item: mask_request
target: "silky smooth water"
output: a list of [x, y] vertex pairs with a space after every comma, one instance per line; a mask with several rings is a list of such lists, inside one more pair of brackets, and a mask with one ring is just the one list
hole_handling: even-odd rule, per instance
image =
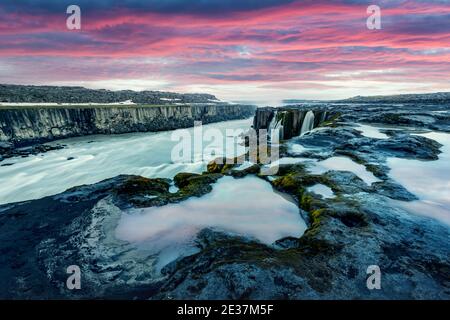
[[439, 160], [435, 161], [423, 161], [395, 158], [389, 158], [387, 162], [391, 169], [390, 176], [418, 197], [419, 201], [405, 202], [395, 201], [394, 203], [400, 206], [410, 212], [421, 215], [432, 217], [450, 225], [450, 134], [434, 132], [419, 135], [435, 140], [442, 144], [442, 152], [439, 156]]
[[315, 164], [308, 169], [314, 174], [322, 174], [326, 172], [331, 170], [342, 171], [347, 171], [352, 172], [360, 178], [367, 184], [370, 185], [375, 182], [382, 181], [377, 178], [370, 172], [366, 170], [365, 166], [361, 165], [346, 157], [332, 157], [325, 160], [314, 163]]
[[333, 198], [335, 197], [334, 193], [331, 188], [322, 184], [317, 184], [313, 186], [306, 189], [309, 191], [319, 195], [321, 195], [324, 199], [328, 199]]
[[300, 133], [300, 135], [302, 135], [312, 130], [314, 126], [315, 116], [313, 111], [308, 111], [305, 116]]
[[387, 139], [390, 137], [389, 136], [379, 131], [383, 129], [383, 128], [362, 124], [358, 124], [358, 125], [355, 129], [359, 131], [360, 131], [363, 136], [372, 138], [381, 139]]
[[192, 198], [180, 203], [142, 209], [135, 209], [124, 212], [116, 230], [116, 237], [121, 240], [136, 244], [140, 249], [159, 254], [159, 261], [158, 265], [163, 266], [177, 257], [195, 252], [196, 247], [194, 241], [197, 233], [204, 228], [211, 228], [230, 233], [249, 237], [269, 245], [279, 239], [286, 237], [300, 237], [305, 231], [307, 227], [296, 205], [274, 191], [269, 183], [259, 178], [250, 176], [242, 179], [235, 179], [231, 177], [223, 177], [214, 185], [211, 193], [199, 198]]
[[[0, 167], [0, 204], [36, 199], [62, 192], [72, 187], [86, 184], [90, 184], [122, 174], [139, 175], [146, 177], [171, 178], [180, 172], [200, 173], [206, 169], [207, 161], [201, 159], [201, 152], [192, 156], [196, 161], [189, 163], [173, 163], [171, 159], [172, 148], [180, 142], [170, 139], [174, 130], [156, 133], [138, 133], [118, 135], [105, 135], [89, 136], [60, 140], [56, 143], [66, 144], [68, 148], [53, 151], [40, 155], [23, 158], [6, 159], [0, 164], [13, 163], [13, 165]], [[220, 130], [225, 137], [226, 130], [236, 129], [249, 130], [253, 119], [222, 122], [203, 126], [203, 131], [212, 128]], [[223, 150], [224, 156], [233, 156], [235, 150]], [[193, 137], [193, 128], [187, 129]], [[223, 154], [216, 154], [217, 158]], [[74, 160], [68, 160], [71, 156]], [[205, 148], [207, 143], [203, 143]]]
[[[353, 173], [363, 180], [366, 184], [370, 185], [375, 182], [382, 181], [377, 178], [363, 166], [346, 157], [336, 156], [322, 161], [318, 161], [314, 159], [299, 157], [284, 157], [277, 160], [273, 162], [269, 165], [264, 166], [264, 168], [275, 168], [278, 166], [288, 164], [298, 164], [302, 163], [306, 165], [306, 169], [313, 174], [323, 174], [329, 171], [348, 171]], [[273, 176], [277, 174], [277, 172], [273, 172]]]

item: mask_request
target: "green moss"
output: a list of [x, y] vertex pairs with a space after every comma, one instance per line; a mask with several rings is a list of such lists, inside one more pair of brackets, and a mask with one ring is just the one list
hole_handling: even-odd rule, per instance
[[310, 212], [313, 206], [314, 198], [307, 192], [302, 192], [300, 198], [300, 207], [304, 210]]
[[219, 178], [223, 176], [222, 174], [204, 174], [200, 175], [183, 175], [183, 177], [179, 177], [180, 189], [179, 194], [184, 197], [195, 196], [201, 196], [208, 193], [212, 190], [212, 184], [216, 182]]
[[279, 189], [280, 190], [288, 192], [292, 194], [296, 194], [297, 193], [300, 186], [299, 185], [297, 180], [293, 174], [288, 174], [273, 181], [273, 185]]
[[341, 190], [337, 184], [336, 184], [325, 175], [312, 175], [307, 173], [304, 166], [294, 165], [296, 166], [280, 167], [279, 174], [285, 174], [272, 182], [274, 187], [283, 192], [289, 193], [297, 197], [299, 201], [299, 207], [304, 210], [309, 212], [317, 209], [326, 208], [327, 206], [328, 198], [326, 201], [318, 196], [314, 196], [314, 194], [307, 191], [307, 188], [319, 184], [325, 185], [332, 189], [337, 195], [341, 195]]
[[236, 162], [232, 162], [234, 163], [229, 163], [224, 165], [221, 171], [221, 173], [225, 174], [227, 173], [235, 167], [237, 166]]
[[337, 113], [334, 115], [329, 119], [319, 124], [320, 127], [337, 127], [337, 122], [340, 118], [342, 114], [341, 113]]
[[236, 167], [238, 162], [239, 162], [237, 157], [233, 159], [228, 159], [224, 158], [220, 159], [216, 159], [210, 162], [207, 166], [207, 172], [210, 173], [221, 173], [226, 174], [235, 167]]
[[178, 188], [182, 188], [186, 186], [190, 183], [190, 179], [201, 176], [199, 174], [187, 173], [179, 173], [174, 177], [174, 181], [176, 185]]
[[218, 160], [214, 160], [209, 163], [208, 162], [207, 168], [207, 172], [210, 173], [219, 173], [221, 172], [224, 165], [222, 163], [218, 163]]

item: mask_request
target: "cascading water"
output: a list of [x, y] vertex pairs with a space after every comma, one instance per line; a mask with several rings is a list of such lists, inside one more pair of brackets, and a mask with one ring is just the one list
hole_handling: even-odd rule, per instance
[[277, 111], [274, 111], [274, 114], [272, 119], [269, 125], [268, 129], [269, 133], [274, 129], [276, 125], [277, 115]]
[[275, 134], [276, 135], [277, 134], [280, 139], [282, 139], [284, 135], [284, 127], [282, 123], [282, 119], [278, 117], [278, 111], [276, 111], [275, 110], [274, 115], [270, 123], [268, 128], [268, 132], [271, 138], [272, 141]]
[[314, 127], [315, 116], [313, 111], [311, 110], [307, 112], [303, 121], [302, 127], [301, 129], [300, 136], [312, 130]]

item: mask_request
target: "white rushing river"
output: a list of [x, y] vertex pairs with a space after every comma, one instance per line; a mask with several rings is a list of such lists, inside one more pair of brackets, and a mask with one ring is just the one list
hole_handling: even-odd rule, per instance
[[[150, 178], [154, 177], [171, 178], [180, 172], [202, 173], [206, 168], [207, 160], [201, 160], [201, 153], [192, 155], [195, 161], [190, 163], [173, 163], [171, 156], [173, 148], [180, 142], [172, 140], [173, 130], [155, 133], [137, 133], [118, 135], [105, 135], [87, 136], [56, 141], [68, 146], [64, 149], [52, 151], [44, 154], [22, 158], [7, 159], [0, 164], [14, 164], [10, 166], [0, 166], [0, 204], [36, 199], [51, 195], [57, 194], [75, 186], [95, 183], [122, 174], [139, 175]], [[203, 131], [213, 128], [222, 132], [226, 140], [226, 130], [249, 130], [253, 119], [240, 120], [216, 123], [203, 126]], [[222, 152], [227, 156], [232, 156], [238, 151], [227, 149]], [[194, 128], [185, 129], [193, 136]], [[222, 155], [216, 153], [217, 157]]]

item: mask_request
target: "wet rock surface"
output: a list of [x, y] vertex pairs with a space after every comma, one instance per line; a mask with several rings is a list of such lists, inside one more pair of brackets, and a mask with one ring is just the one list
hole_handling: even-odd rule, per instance
[[[391, 201], [413, 201], [418, 197], [389, 177], [388, 157], [432, 161], [439, 158], [442, 146], [433, 140], [414, 134], [430, 130], [448, 131], [448, 120], [443, 106], [429, 106], [426, 112], [420, 107], [366, 106], [321, 106], [321, 110], [333, 111], [336, 116], [321, 122], [316, 129], [300, 137], [294, 137], [286, 143], [299, 145], [308, 150], [293, 153], [287, 148], [281, 148], [282, 156], [321, 160], [337, 156], [346, 157], [363, 166], [379, 180], [369, 184], [351, 171], [329, 170], [320, 174], [312, 172], [309, 162], [281, 165], [276, 175], [270, 177], [259, 174], [260, 165], [252, 165], [242, 170], [223, 161], [210, 163], [205, 174], [180, 173], [173, 179], [150, 179], [134, 176], [121, 176], [92, 185], [73, 188], [59, 195], [31, 201], [0, 206], [0, 282], [5, 289], [0, 295], [4, 298], [54, 298], [75, 299], [84, 298], [167, 299], [450, 299], [450, 227], [429, 217], [413, 215], [394, 205]], [[113, 235], [123, 210], [131, 208], [142, 208], [179, 202], [193, 196], [203, 196], [210, 192], [215, 182], [225, 175], [235, 176], [237, 185], [242, 177], [253, 174], [271, 183], [275, 191], [289, 196], [299, 206], [299, 212], [308, 224], [308, 229], [302, 237], [279, 239], [269, 246], [243, 236], [207, 228], [198, 233], [196, 241], [199, 252], [170, 262], [157, 274], [152, 272], [158, 256], [146, 254]], [[364, 136], [354, 124], [364, 122], [389, 124], [393, 111], [402, 113], [407, 122], [396, 123], [385, 139]], [[68, 265], [79, 265], [82, 271], [82, 290], [70, 291], [65, 287]], [[381, 290], [369, 290], [366, 285], [368, 266], [378, 265], [382, 271]], [[334, 198], [326, 198], [308, 189], [318, 183], [333, 190]], [[175, 194], [168, 191], [173, 183], [180, 189]]]
[[[196, 175], [196, 179], [185, 182], [179, 192], [174, 194], [169, 192], [169, 181], [165, 179], [148, 179], [136, 176], [120, 176], [92, 185], [76, 187], [58, 195], [20, 203], [0, 206], [0, 264], [1, 284], [5, 287], [0, 296], [7, 299], [104, 298], [149, 298], [155, 294], [161, 280], [150, 271], [157, 258], [139, 251], [133, 246], [115, 238], [114, 231], [124, 209], [146, 206], [159, 206], [184, 200], [191, 196], [200, 196], [212, 190], [210, 185], [221, 176], [216, 174]], [[67, 268], [72, 265], [80, 266], [83, 277], [82, 290], [69, 291], [66, 286]]]
[[[52, 145], [40, 144], [32, 146], [19, 148], [15, 148], [13, 144], [8, 142], [0, 142], [0, 162], [7, 159], [15, 157], [27, 157], [31, 155], [36, 155], [45, 153], [51, 151], [63, 149], [66, 146], [57, 144], [56, 145]], [[1, 166], [6, 164], [0, 164]], [[8, 164], [11, 165], [13, 164]]]

